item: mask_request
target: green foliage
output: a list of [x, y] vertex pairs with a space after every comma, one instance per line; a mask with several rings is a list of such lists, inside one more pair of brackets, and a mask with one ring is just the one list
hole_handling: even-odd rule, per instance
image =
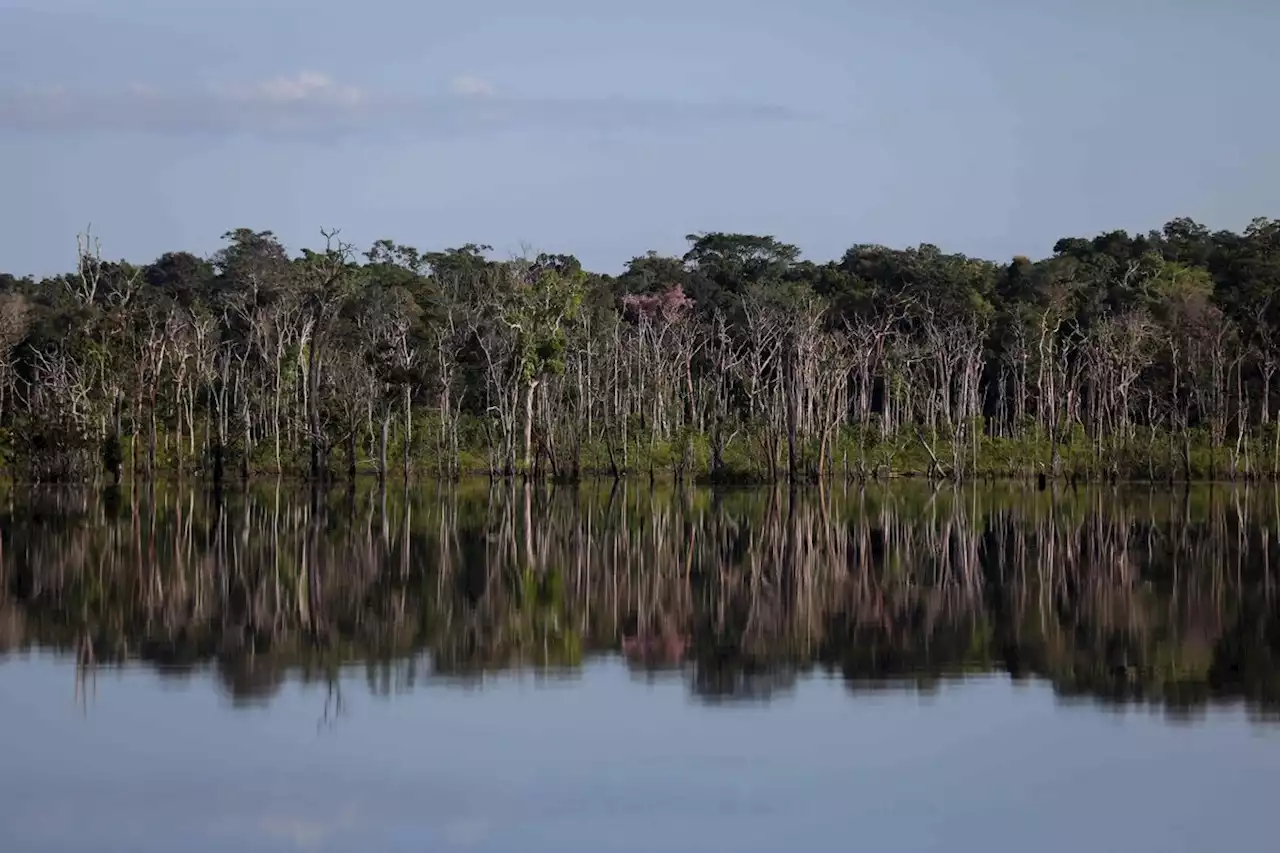
[[1273, 438], [1280, 388], [1280, 222], [1260, 217], [1241, 233], [1213, 231], [1184, 217], [1144, 236], [1119, 231], [1060, 240], [1048, 258], [1001, 264], [947, 252], [929, 243], [903, 249], [858, 243], [831, 262], [802, 260], [799, 248], [770, 236], [720, 232], [690, 234], [684, 256], [638, 255], [618, 278], [588, 273], [574, 255], [545, 252], [523, 260], [493, 261], [480, 243], [431, 252], [383, 239], [358, 255], [331, 230], [320, 247], [290, 253], [270, 230], [234, 228], [211, 258], [170, 251], [146, 266], [102, 259], [96, 242], [85, 236], [73, 272], [39, 281], [0, 273], [0, 449], [13, 476], [79, 478], [144, 468], [154, 440], [157, 470], [210, 475], [213, 458], [257, 472], [332, 474], [349, 453], [358, 473], [378, 468], [385, 422], [388, 466], [447, 474], [514, 466], [511, 448], [528, 425], [536, 470], [569, 478], [617, 469], [692, 478], [712, 475], [712, 441], [721, 441], [716, 478], [759, 479], [786, 463], [786, 408], [794, 397], [804, 422], [794, 437], [800, 477], [850, 470], [850, 475], [1086, 473], [1090, 476], [1259, 475], [1277, 468]]
[[585, 274], [578, 270], [566, 270], [552, 264], [535, 263], [521, 274], [513, 275], [505, 321], [517, 332], [519, 357], [525, 382], [563, 373], [564, 357], [569, 338], [581, 313], [585, 297]]

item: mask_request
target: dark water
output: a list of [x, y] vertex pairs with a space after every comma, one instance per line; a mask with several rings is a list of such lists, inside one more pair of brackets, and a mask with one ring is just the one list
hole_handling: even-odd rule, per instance
[[1276, 849], [1273, 795], [1280, 778], [1280, 495], [1274, 489], [1114, 490], [1044, 493], [1019, 487], [771, 492], [592, 487], [541, 491], [466, 484], [452, 489], [317, 494], [284, 486], [213, 497], [173, 486], [132, 493], [11, 490], [0, 495], [0, 846], [15, 851], [329, 850], [616, 851], [792, 850], [1229, 851]]

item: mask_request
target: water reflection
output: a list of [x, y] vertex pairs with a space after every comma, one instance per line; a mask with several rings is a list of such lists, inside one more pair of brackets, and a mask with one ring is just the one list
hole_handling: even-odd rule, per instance
[[0, 496], [0, 655], [34, 645], [76, 656], [79, 695], [92, 692], [95, 669], [133, 660], [147, 661], [170, 679], [212, 670], [237, 704], [267, 703], [289, 677], [327, 685], [326, 719], [342, 715], [341, 669], [363, 665], [369, 690], [381, 696], [407, 692], [426, 679], [471, 682], [491, 672], [528, 669], [546, 677], [574, 677], [590, 655], [622, 655], [636, 677], [685, 679], [692, 695], [706, 702], [765, 700], [790, 692], [802, 674], [817, 669], [839, 675], [854, 693], [907, 684], [926, 691], [946, 677], [989, 672], [1048, 679], [1059, 695], [1122, 703], [1153, 703], [1174, 714], [1187, 714], [1216, 701], [1242, 701], [1254, 712], [1273, 718], [1280, 709], [1280, 639], [1274, 571], [1280, 522], [1280, 493], [1271, 488], [1201, 489], [1184, 492], [1102, 489], [1054, 494], [1017, 486], [769, 491], [656, 490], [605, 483], [564, 490], [469, 483], [404, 491], [314, 492], [278, 484], [215, 497], [171, 484], [123, 492], [13, 489]]

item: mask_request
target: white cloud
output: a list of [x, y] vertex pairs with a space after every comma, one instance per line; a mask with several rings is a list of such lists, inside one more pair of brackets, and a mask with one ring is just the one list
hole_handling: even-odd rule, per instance
[[488, 81], [473, 75], [465, 74], [454, 77], [450, 84], [451, 91], [456, 95], [463, 97], [494, 97], [497, 93], [495, 87]]
[[367, 120], [369, 95], [357, 86], [341, 83], [318, 71], [306, 71], [255, 81], [235, 81], [185, 89], [170, 88], [136, 81], [118, 88], [70, 88], [63, 86], [26, 87], [14, 90], [0, 89], [0, 132], [7, 130], [48, 133], [73, 133], [85, 131], [114, 131], [155, 133], [304, 131], [358, 126]]
[[226, 83], [183, 89], [136, 82], [113, 88], [71, 88], [59, 85], [0, 89], [0, 131], [60, 135], [96, 132], [167, 134], [216, 134], [255, 133], [320, 134], [405, 131], [420, 134], [471, 132], [503, 126], [560, 128], [645, 127], [751, 121], [788, 121], [799, 117], [791, 110], [766, 104], [743, 102], [694, 103], [667, 99], [603, 98], [515, 98], [500, 96], [488, 81], [468, 74], [451, 79], [449, 95], [437, 97], [395, 94], [361, 88], [313, 70], [256, 81]]
[[214, 86], [211, 91], [226, 97], [269, 103], [285, 103], [309, 101], [342, 104], [356, 104], [364, 99], [364, 91], [354, 86], [337, 83], [325, 74], [312, 71], [304, 71], [292, 76], [280, 76], [246, 85]]

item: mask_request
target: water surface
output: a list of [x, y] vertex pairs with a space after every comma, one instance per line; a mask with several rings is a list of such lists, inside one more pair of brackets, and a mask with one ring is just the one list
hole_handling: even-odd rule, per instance
[[1280, 775], [1280, 649], [1275, 584], [1280, 498], [1270, 489], [1033, 491], [1019, 486], [719, 492], [599, 486], [544, 490], [464, 484], [455, 488], [317, 493], [274, 484], [216, 497], [176, 486], [109, 492], [17, 489], [4, 494], [0, 532], [0, 824], [7, 851], [330, 850], [625, 851], [824, 849], [1122, 851], [1273, 850], [1270, 796]]

